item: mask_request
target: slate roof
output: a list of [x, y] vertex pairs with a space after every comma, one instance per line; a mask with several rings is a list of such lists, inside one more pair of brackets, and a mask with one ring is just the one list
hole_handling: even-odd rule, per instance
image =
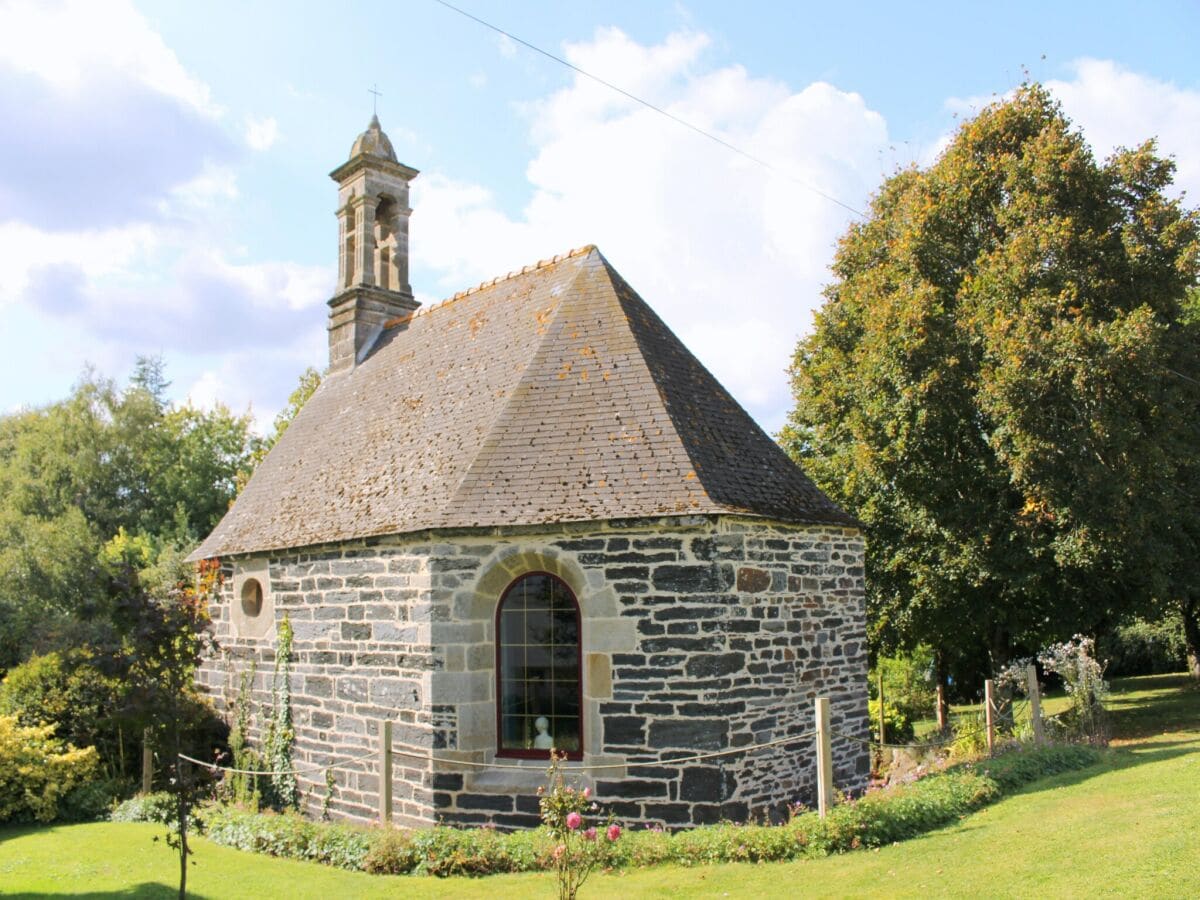
[[684, 514], [736, 513], [798, 523], [857, 524], [819, 491], [685, 347], [594, 247], [587, 247], [392, 321], [366, 359], [349, 371], [328, 376], [256, 471], [235, 504], [192, 557], [196, 559], [437, 528], [551, 523]]

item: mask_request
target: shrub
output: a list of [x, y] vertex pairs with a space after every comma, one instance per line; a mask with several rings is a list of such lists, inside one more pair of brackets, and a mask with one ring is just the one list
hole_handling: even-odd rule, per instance
[[1064, 687], [1071, 702], [1071, 708], [1058, 719], [1076, 736], [1095, 744], [1107, 744], [1108, 732], [1107, 714], [1104, 703], [1108, 696], [1108, 685], [1103, 676], [1103, 667], [1096, 658], [1093, 640], [1077, 634], [1071, 641], [1051, 645], [1039, 653], [1038, 658], [1047, 672], [1059, 675], [1063, 679]]
[[111, 813], [110, 820], [116, 822], [148, 822], [168, 824], [176, 818], [176, 801], [170, 793], [164, 791], [145, 794], [139, 794], [120, 803]]
[[953, 723], [954, 737], [949, 746], [951, 757], [958, 760], [972, 759], [984, 754], [987, 750], [986, 721], [983, 713], [970, 716], [965, 716]]
[[369, 849], [363, 861], [363, 870], [375, 874], [397, 875], [411, 873], [419, 862], [412, 838], [412, 832], [403, 829], [386, 828], [370, 842]]
[[287, 858], [310, 860], [353, 870], [363, 870], [370, 845], [370, 835], [367, 829], [347, 825], [310, 822], [296, 813], [259, 813], [228, 806], [211, 806], [202, 812], [208, 838], [214, 842], [239, 849]]
[[0, 715], [0, 822], [36, 820], [42, 822], [51, 822], [59, 815], [59, 802], [75, 788], [87, 782], [97, 770], [97, 755], [94, 748], [77, 749], [53, 737], [54, 726], [21, 726], [15, 716]]
[[[913, 740], [914, 735], [914, 724], [903, 711], [888, 699], [886, 699], [884, 711], [885, 743], [892, 744]], [[868, 709], [871, 739], [877, 742], [881, 740], [879, 732], [879, 699], [871, 699], [868, 703]]]
[[128, 796], [133, 791], [133, 783], [126, 778], [113, 778], [92, 781], [82, 784], [70, 791], [61, 802], [58, 819], [75, 822], [103, 820], [109, 817], [111, 812], [121, 799]]
[[125, 688], [115, 679], [106, 677], [95, 664], [92, 652], [86, 647], [77, 650], [36, 655], [10, 670], [0, 686], [0, 714], [14, 715], [22, 726], [54, 725], [57, 737], [76, 746], [94, 746], [110, 774], [117, 774], [117, 762], [127, 748], [131, 757], [134, 744], [124, 732], [130, 729], [122, 722], [119, 712], [124, 702]]
[[[869, 675], [869, 689], [871, 697], [878, 699], [878, 674], [882, 670], [884, 686], [884, 698], [888, 707], [894, 707], [901, 717], [912, 723], [932, 716], [935, 710], [936, 692], [933, 652], [928, 647], [920, 646], [911, 651], [888, 656], [881, 656]], [[873, 721], [877, 721], [877, 708]]]
[[[35, 656], [10, 670], [0, 686], [0, 714], [14, 715], [22, 726], [54, 725], [57, 738], [78, 747], [95, 747], [101, 766], [111, 780], [133, 774], [126, 770], [140, 758], [142, 727], [129, 712], [129, 690], [121, 680], [104, 675], [97, 663], [96, 653], [89, 647], [66, 651], [57, 651]], [[224, 747], [229, 729], [207, 698], [189, 689], [181, 698], [179, 706], [183, 722], [183, 752], [199, 758], [211, 758], [214, 750]]]
[[1137, 619], [1119, 626], [1100, 638], [1097, 644], [1097, 655], [1106, 662], [1106, 674], [1117, 677], [1127, 676], [1172, 673], [1186, 670], [1187, 653], [1182, 620], [1177, 611], [1155, 622]]

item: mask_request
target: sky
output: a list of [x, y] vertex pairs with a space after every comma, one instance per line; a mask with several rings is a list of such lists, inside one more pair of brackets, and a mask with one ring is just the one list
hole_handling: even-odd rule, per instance
[[1200, 2], [878, 3], [456, 0], [461, 7], [763, 160], [750, 160], [430, 0], [340, 2], [0, 1], [0, 414], [63, 398], [88, 367], [123, 382], [139, 355], [162, 356], [175, 401], [247, 411], [266, 429], [306, 367], [327, 362], [326, 315], [336, 273], [336, 187], [329, 177], [370, 119], [377, 85], [379, 116], [402, 162], [422, 171], [412, 187], [411, 282], [425, 304], [581, 245], [594, 244], [766, 430], [778, 431], [791, 404], [786, 370], [797, 340], [810, 330], [837, 240], [885, 178], [901, 166], [930, 164], [961, 122], [1029, 78], [1046, 84], [1100, 157], [1151, 138], [1178, 162], [1177, 185], [1189, 205], [1200, 204]]

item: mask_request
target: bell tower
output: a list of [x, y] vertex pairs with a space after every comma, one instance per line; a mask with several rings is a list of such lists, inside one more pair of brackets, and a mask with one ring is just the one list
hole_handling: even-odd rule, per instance
[[373, 116], [367, 129], [355, 141], [348, 160], [330, 174], [338, 185], [339, 259], [337, 289], [329, 304], [329, 371], [333, 373], [353, 368], [366, 356], [388, 320], [418, 308], [409, 284], [408, 245], [409, 221], [409, 184], [419, 172], [398, 162], [390, 140], [382, 130], [377, 116]]

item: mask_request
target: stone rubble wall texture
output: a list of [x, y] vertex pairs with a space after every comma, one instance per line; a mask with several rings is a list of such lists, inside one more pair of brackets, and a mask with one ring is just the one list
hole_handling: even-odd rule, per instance
[[[854, 528], [773, 524], [756, 519], [721, 516], [629, 521], [503, 533], [495, 529], [380, 539], [271, 557], [270, 578], [277, 620], [288, 614], [295, 628], [293, 679], [297, 767], [320, 765], [377, 748], [381, 720], [393, 716], [397, 750], [479, 763], [498, 762], [521, 769], [472, 769], [395, 757], [394, 816], [402, 824], [491, 822], [503, 828], [535, 824], [545, 762], [495, 758], [495, 610], [503, 590], [519, 575], [536, 570], [557, 575], [573, 589], [581, 606], [585, 765], [602, 766], [581, 779], [622, 821], [676, 826], [781, 815], [788, 802], [815, 802], [815, 739], [703, 761], [672, 763], [672, 759], [770, 742], [814, 730], [814, 698], [829, 697], [833, 730], [866, 738], [868, 726], [862, 537]], [[273, 641], [234, 639], [224, 607], [232, 599], [230, 587], [214, 611], [221, 653], [203, 666], [201, 681], [225, 708], [236, 691], [235, 674], [257, 658], [256, 711], [268, 704]], [[339, 772], [330, 809], [339, 816], [366, 820], [377, 816], [378, 761], [371, 759]], [[865, 788], [870, 760], [862, 743], [834, 738], [835, 786], [850, 793]], [[325, 790], [323, 771], [300, 779], [309, 808], [317, 809]]]

